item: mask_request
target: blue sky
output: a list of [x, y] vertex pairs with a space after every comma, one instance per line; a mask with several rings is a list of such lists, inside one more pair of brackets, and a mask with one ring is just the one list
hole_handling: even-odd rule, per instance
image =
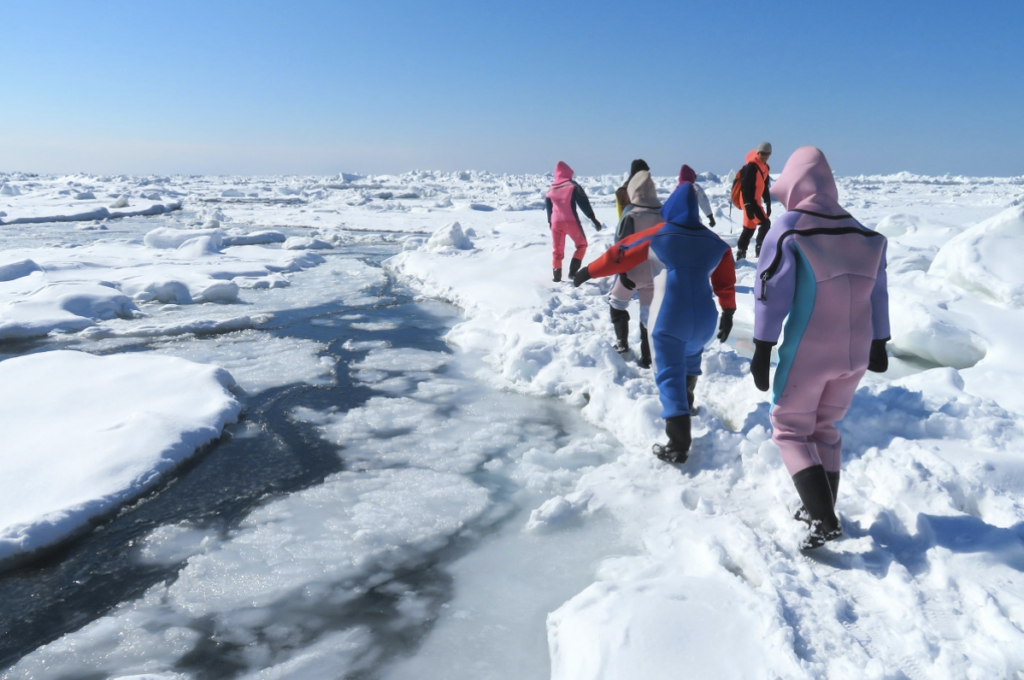
[[0, 171], [275, 174], [479, 169], [495, 172], [548, 172], [560, 158], [584, 175], [626, 172], [632, 158], [645, 157], [656, 174], [674, 174], [684, 161], [700, 171], [727, 172], [762, 139], [773, 142], [778, 169], [793, 149], [806, 143], [822, 147], [838, 174], [913, 172], [929, 174], [1022, 175], [1024, 144], [1024, 2], [1013, 0], [973, 2], [750, 2], [745, 0], [592, 2], [329, 1], [35, 1], [3, 4], [3, 75], [0, 85]]

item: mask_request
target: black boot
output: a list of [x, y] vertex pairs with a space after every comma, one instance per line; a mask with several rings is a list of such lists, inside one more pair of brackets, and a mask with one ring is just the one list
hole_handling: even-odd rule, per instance
[[737, 261], [746, 260], [746, 249], [737, 249], [735, 259]]
[[687, 386], [687, 394], [690, 412], [692, 414], [697, 414], [697, 408], [695, 405], [695, 388], [698, 381], [698, 376], [693, 375], [691, 376], [687, 376], [686, 382]]
[[562, 272], [562, 268], [554, 268], [553, 271], [553, 282], [561, 282]]
[[835, 507], [837, 499], [840, 479], [840, 474], [839, 470], [834, 472], [826, 472], [829, 483], [833, 501], [833, 508]]
[[842, 534], [842, 530], [833, 508], [833, 497], [827, 474], [821, 465], [816, 465], [800, 471], [793, 475], [793, 481], [801, 500], [811, 530], [801, 546], [804, 550], [817, 548], [829, 541], [839, 538]]
[[628, 324], [630, 317], [628, 311], [618, 309], [614, 307], [610, 306], [610, 313], [612, 323], [616, 337], [616, 342], [613, 349], [620, 354], [625, 354], [629, 352], [628, 339]]
[[652, 360], [647, 329], [645, 325], [641, 324], [640, 328], [641, 334], [641, 353], [640, 366], [644, 368], [650, 368], [652, 364]]
[[688, 457], [688, 452], [692, 442], [691, 431], [690, 415], [686, 414], [667, 419], [665, 428], [669, 441], [667, 445], [655, 444], [652, 450], [657, 457], [665, 462], [676, 463], [684, 463]]
[[571, 279], [576, 275], [582, 265], [582, 261], [580, 259], [572, 258], [570, 261], [570, 265], [568, 274], [568, 278]]

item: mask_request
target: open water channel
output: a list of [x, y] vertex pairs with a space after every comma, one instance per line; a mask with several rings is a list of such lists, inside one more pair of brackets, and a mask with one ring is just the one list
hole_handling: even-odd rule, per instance
[[[334, 361], [333, 380], [300, 381], [244, 395], [244, 419], [149, 494], [102, 521], [88, 533], [0, 576], [0, 677], [75, 680], [128, 677], [167, 678], [547, 678], [546, 615], [592, 582], [599, 561], [625, 548], [612, 520], [598, 518], [537, 533], [526, 529], [530, 512], [552, 495], [568, 491], [582, 473], [623, 453], [614, 438], [586, 424], [572, 406], [499, 390], [482, 360], [447, 346], [443, 336], [460, 319], [458, 310], [437, 301], [421, 300], [387, 274], [373, 292], [373, 303], [347, 304], [345, 297], [275, 313], [273, 320], [249, 331], [249, 350], [259, 352], [260, 338], [319, 342], [321, 361]], [[328, 262], [353, 258], [377, 270], [399, 247], [393, 243], [362, 243], [328, 253]], [[88, 351], [163, 351], [157, 341], [74, 347]], [[214, 362], [225, 335], [189, 339], [210, 349], [199, 353]], [[53, 342], [4, 347], [8, 354], [47, 350]]]

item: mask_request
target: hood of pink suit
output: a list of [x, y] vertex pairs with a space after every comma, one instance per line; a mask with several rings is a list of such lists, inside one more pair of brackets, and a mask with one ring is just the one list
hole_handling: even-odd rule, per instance
[[783, 170], [770, 189], [771, 196], [781, 202], [787, 210], [801, 209], [831, 215], [845, 214], [838, 201], [838, 191], [832, 171], [823, 153], [817, 147], [805, 146], [797, 149], [788, 159]]
[[553, 185], [561, 184], [573, 180], [574, 172], [568, 164], [562, 161], [559, 161], [556, 166], [554, 176]]
[[695, 183], [697, 178], [695, 171], [689, 166], [684, 164], [681, 169], [679, 175], [678, 184], [682, 184], [686, 182]]

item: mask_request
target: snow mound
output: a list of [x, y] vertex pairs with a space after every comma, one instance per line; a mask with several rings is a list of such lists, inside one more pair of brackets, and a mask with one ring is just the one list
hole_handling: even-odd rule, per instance
[[[986, 342], [970, 328], [971, 320], [939, 307], [923, 303], [916, 290], [890, 287], [891, 308], [900, 310], [898, 314], [892, 314], [890, 319], [893, 351], [897, 355], [910, 355], [919, 357], [930, 363], [962, 369], [974, 366], [985, 357], [987, 350]], [[908, 277], [907, 282], [916, 280]]]
[[128, 199], [126, 195], [122, 195], [113, 202], [108, 208], [115, 209], [119, 209], [129, 207], [129, 203]]
[[[779, 613], [772, 611], [746, 588], [717, 579], [678, 576], [670, 579], [620, 583], [599, 583], [592, 585], [548, 617], [548, 631], [552, 662], [551, 680], [566, 680], [582, 678], [658, 678], [681, 677], [679, 669], [685, 669], [685, 678], [749, 678], [780, 677], [766, 671], [767, 660], [764, 653], [766, 640], [779, 636], [778, 626], [771, 625]], [[730, 649], [743, 649], [743, 654], [732, 654], [722, 649], [722, 640], [727, 640]], [[697, 625], [680, 626], [682, 622], [701, 622]], [[796, 671], [795, 663], [784, 670]]]
[[281, 232], [268, 230], [239, 235], [228, 235], [223, 238], [223, 244], [225, 247], [245, 245], [260, 245], [274, 243], [284, 243], [287, 237]]
[[33, 272], [42, 271], [37, 263], [30, 259], [25, 259], [0, 265], [0, 282], [9, 281], [27, 276]]
[[69, 351], [52, 351], [0, 361], [0, 425], [4, 433], [4, 445], [0, 453], [0, 561], [49, 546], [86, 527], [93, 520], [156, 484], [161, 476], [221, 434], [223, 427], [237, 419], [241, 404], [227, 391], [235, 385], [231, 376], [223, 369], [150, 353], [101, 356]]
[[142, 241], [146, 246], [156, 249], [178, 249], [188, 242], [203, 237], [209, 237], [208, 245], [217, 251], [224, 246], [225, 233], [221, 229], [199, 230], [183, 230], [171, 228], [158, 228], [147, 233]]
[[1024, 232], [1024, 206], [1014, 206], [966, 230], [961, 234], [949, 240], [939, 251], [929, 271], [933, 275], [944, 276], [965, 289], [981, 293], [1014, 307], [1024, 307], [1024, 250], [1020, 245]]
[[282, 243], [282, 248], [288, 250], [321, 249], [332, 249], [334, 246], [330, 243], [321, 239], [306, 237], [290, 237]]
[[72, 284], [48, 284], [26, 296], [0, 306], [0, 340], [42, 337], [53, 331], [76, 332], [94, 325], [96, 321], [117, 318], [136, 318], [142, 314], [130, 297], [110, 287], [97, 284], [76, 283]]
[[180, 244], [176, 249], [178, 254], [187, 258], [197, 258], [209, 255], [218, 254], [223, 246], [222, 236], [218, 234], [208, 234], [189, 239]]
[[4, 183], [0, 188], [0, 195], [5, 196], [17, 196], [21, 195], [20, 190], [15, 186]]
[[433, 251], [453, 249], [460, 250], [471, 250], [475, 247], [473, 243], [463, 230], [459, 222], [455, 221], [448, 224], [434, 232], [425, 245], [425, 249]]

